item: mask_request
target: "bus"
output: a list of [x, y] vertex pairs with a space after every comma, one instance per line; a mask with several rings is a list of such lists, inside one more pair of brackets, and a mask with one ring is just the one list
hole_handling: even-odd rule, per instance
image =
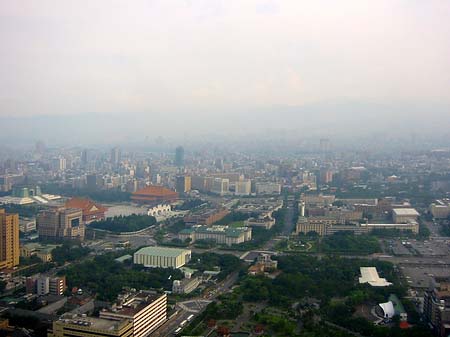
[[179, 326], [182, 327], [187, 323], [187, 320], [185, 320], [181, 322]]
[[190, 322], [194, 316], [192, 313], [187, 319], [188, 322]]
[[180, 334], [180, 333], [182, 329], [183, 328], [179, 327], [174, 331], [174, 335], [176, 335]]

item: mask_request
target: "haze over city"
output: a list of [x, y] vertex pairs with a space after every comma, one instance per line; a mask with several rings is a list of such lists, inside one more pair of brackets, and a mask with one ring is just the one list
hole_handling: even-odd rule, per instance
[[107, 144], [111, 142], [133, 143], [153, 140], [160, 136], [169, 139], [200, 142], [226, 139], [245, 143], [249, 136], [256, 139], [287, 137], [298, 142], [332, 136], [338, 145], [352, 143], [351, 136], [370, 144], [374, 139], [409, 143], [413, 136], [421, 144], [448, 146], [450, 111], [450, 20], [450, 3], [446, 1], [302, 1], [136, 1], [128, 2], [99, 0], [86, 2], [45, 0], [37, 2], [2, 1], [0, 9], [0, 124], [9, 126], [1, 131], [0, 140], [9, 145], [30, 144], [39, 139], [55, 144]]
[[0, 0], [0, 336], [17, 337], [442, 337], [450, 335], [450, 0], [130, 0]]

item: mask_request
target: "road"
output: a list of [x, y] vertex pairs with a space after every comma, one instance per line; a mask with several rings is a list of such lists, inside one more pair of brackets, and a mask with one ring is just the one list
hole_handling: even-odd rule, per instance
[[179, 326], [181, 322], [185, 320], [191, 315], [198, 316], [206, 307], [206, 306], [219, 296], [231, 290], [232, 286], [238, 281], [238, 271], [231, 274], [224, 280], [215, 285], [213, 294], [210, 291], [206, 298], [201, 297], [197, 297], [190, 300], [179, 303], [176, 305], [178, 312], [176, 315], [167, 321], [157, 330], [150, 335], [153, 337], [171, 336]]

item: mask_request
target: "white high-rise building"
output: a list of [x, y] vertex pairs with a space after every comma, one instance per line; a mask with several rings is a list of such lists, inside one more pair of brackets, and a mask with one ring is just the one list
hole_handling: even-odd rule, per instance
[[229, 191], [229, 179], [219, 178], [214, 178], [214, 180], [212, 186], [211, 192], [221, 195], [227, 194]]

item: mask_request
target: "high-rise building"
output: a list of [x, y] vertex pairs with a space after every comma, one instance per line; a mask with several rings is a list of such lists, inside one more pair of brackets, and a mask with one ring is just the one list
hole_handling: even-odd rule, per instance
[[84, 149], [81, 154], [81, 165], [85, 168], [90, 160], [90, 155], [89, 150], [85, 149]]
[[131, 320], [124, 319], [115, 321], [94, 317], [87, 317], [81, 315], [77, 316], [72, 313], [63, 315], [59, 320], [53, 322], [52, 330], [48, 332], [48, 337], [71, 337], [75, 336], [90, 337], [106, 336], [111, 337], [133, 337], [133, 324]]
[[56, 157], [58, 158], [53, 158], [52, 163], [52, 167], [53, 171], [62, 171], [66, 170], [67, 164], [67, 162], [65, 158], [63, 157]]
[[237, 181], [235, 184], [235, 195], [250, 195], [251, 193], [251, 180], [249, 179], [245, 179], [241, 181]]
[[87, 174], [86, 177], [86, 187], [91, 190], [95, 190], [99, 188], [102, 184], [102, 177], [96, 174]]
[[20, 250], [19, 243], [19, 218], [18, 214], [7, 214], [4, 209], [0, 209], [0, 269], [7, 268], [11, 268], [15, 266], [19, 265]]
[[148, 336], [167, 320], [167, 294], [157, 294], [141, 291], [137, 293], [129, 293], [120, 295], [117, 304], [113, 306], [112, 311], [104, 310], [100, 312], [100, 318], [112, 320], [132, 320], [133, 330], [132, 336], [137, 337], [141, 337]]
[[320, 148], [320, 152], [324, 153], [328, 153], [331, 149], [330, 140], [327, 138], [321, 138], [319, 144]]
[[114, 147], [111, 151], [111, 155], [110, 159], [111, 163], [112, 164], [116, 167], [120, 164], [121, 158], [121, 151], [119, 147]]
[[62, 239], [77, 239], [84, 240], [85, 228], [82, 218], [82, 209], [70, 208], [55, 206], [49, 209], [41, 211], [37, 216], [36, 223], [39, 235], [39, 237], [45, 238]]
[[182, 146], [178, 146], [175, 150], [175, 165], [178, 167], [183, 167], [185, 164], [184, 152], [184, 148]]
[[219, 178], [214, 178], [211, 191], [214, 193], [221, 195], [227, 194], [229, 191], [229, 179]]
[[181, 194], [189, 192], [191, 189], [191, 177], [189, 176], [177, 176], [176, 179], [176, 192], [180, 193]]

